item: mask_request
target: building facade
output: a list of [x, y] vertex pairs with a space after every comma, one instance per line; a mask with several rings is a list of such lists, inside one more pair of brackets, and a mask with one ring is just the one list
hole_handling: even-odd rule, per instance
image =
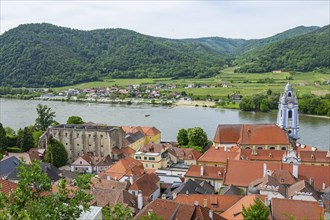
[[47, 129], [45, 136], [44, 134], [39, 142], [39, 148], [45, 148], [50, 137], [51, 137], [61, 142], [64, 146], [68, 153], [69, 162], [71, 163], [81, 156], [88, 153], [98, 157], [103, 157], [107, 155], [112, 155], [112, 149], [116, 147], [120, 149], [124, 146], [125, 140], [125, 134], [122, 128], [114, 126], [87, 125], [71, 125], [64, 124], [56, 126]]

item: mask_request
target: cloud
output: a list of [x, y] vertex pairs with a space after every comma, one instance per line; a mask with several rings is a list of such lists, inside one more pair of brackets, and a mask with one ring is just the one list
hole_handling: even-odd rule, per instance
[[101, 28], [125, 28], [149, 35], [171, 38], [189, 38], [211, 36], [216, 36], [247, 39], [267, 37], [300, 25], [316, 25], [323, 26], [329, 24], [329, 1], [206, 1], [104, 1], [29, 1], [1, 0], [1, 33], [25, 23], [37, 23], [46, 22], [62, 26], [85, 30], [89, 30]]

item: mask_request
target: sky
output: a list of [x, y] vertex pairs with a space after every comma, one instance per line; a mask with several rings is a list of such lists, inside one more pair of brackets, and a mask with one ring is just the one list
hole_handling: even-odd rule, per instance
[[146, 35], [176, 39], [207, 37], [217, 37], [252, 39], [258, 39], [272, 36], [276, 34], [301, 25], [308, 26], [324, 26], [330, 24], [330, 0], [321, 1], [311, 0], [300, 1], [280, 0], [274, 1], [266, 0], [252, 1], [244, 0], [238, 1], [228, 0], [190, 1], [184, 0], [180, 1], [170, 0], [155, 1], [151, 0], [147, 1], [109, 0], [98, 1], [88, 0], [80, 1], [56, 0], [37, 0], [33, 1], [25, 0], [0, 0], [0, 35], [21, 24], [46, 22], [60, 26], [83, 30], [90, 30], [104, 28], [122, 28], [132, 30]]

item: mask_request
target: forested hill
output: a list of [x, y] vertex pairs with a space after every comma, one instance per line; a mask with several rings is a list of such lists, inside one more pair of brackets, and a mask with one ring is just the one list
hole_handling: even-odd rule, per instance
[[26, 24], [13, 29], [0, 36], [0, 79], [2, 85], [34, 87], [60, 86], [89, 81], [97, 80], [104, 76], [115, 78], [171, 77], [209, 77], [219, 72], [221, 68], [227, 61], [225, 55], [214, 49], [197, 44], [178, 40], [172, 40], [148, 36], [124, 29], [103, 29], [91, 31], [80, 31], [48, 24]]
[[256, 49], [244, 54], [236, 59], [235, 63], [239, 66], [238, 72], [266, 72], [278, 69], [292, 71], [309, 71], [322, 67], [330, 68], [330, 25], [324, 27], [303, 35], [282, 40], [275, 43], [272, 43], [264, 47]]
[[[83, 82], [99, 80], [104, 77], [117, 78], [141, 78], [152, 77], [195, 78], [209, 77], [215, 75], [226, 65], [231, 65], [236, 58], [241, 71], [248, 72], [252, 70], [256, 71], [278, 69], [284, 67], [290, 70], [309, 70], [315, 67], [330, 65], [324, 62], [328, 50], [325, 33], [328, 28], [308, 27], [298, 27], [268, 38], [257, 40], [229, 39], [217, 37], [207, 38], [175, 40], [148, 36], [124, 29], [102, 29], [90, 31], [83, 31], [60, 27], [50, 24], [26, 24], [10, 30], [0, 36], [0, 86], [24, 87], [52, 87], [75, 84]], [[307, 56], [309, 62], [304, 60]], [[293, 66], [294, 61], [298, 67]], [[301, 62], [301, 58], [303, 58], [303, 66]], [[304, 67], [307, 62], [308, 68]]]

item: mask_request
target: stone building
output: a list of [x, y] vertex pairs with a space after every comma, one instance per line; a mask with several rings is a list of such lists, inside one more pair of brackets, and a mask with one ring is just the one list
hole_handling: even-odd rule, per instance
[[112, 158], [112, 150], [116, 147], [120, 149], [124, 146], [125, 140], [125, 133], [122, 128], [114, 126], [92, 125], [88, 124], [80, 125], [71, 125], [64, 124], [55, 126], [48, 129], [40, 138], [39, 144], [39, 148], [46, 148], [48, 140], [51, 137], [61, 142], [65, 147], [68, 153], [69, 162], [71, 163], [79, 157], [85, 154], [89, 153], [95, 156], [99, 157], [103, 157], [109, 154]]

